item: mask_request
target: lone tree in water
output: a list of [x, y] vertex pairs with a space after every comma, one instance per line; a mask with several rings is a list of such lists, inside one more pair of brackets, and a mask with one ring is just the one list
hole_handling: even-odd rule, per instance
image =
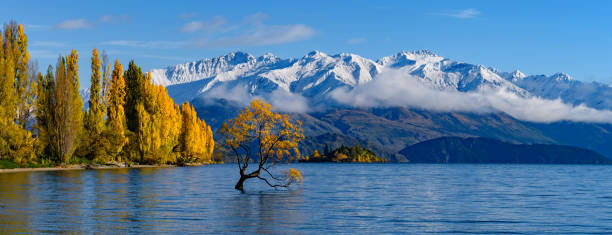
[[[285, 176], [275, 176], [269, 169], [281, 161], [290, 161], [299, 159], [298, 142], [304, 138], [301, 126], [301, 122], [293, 123], [290, 121], [288, 115], [273, 112], [271, 105], [261, 100], [253, 100], [249, 107], [245, 107], [235, 119], [229, 119], [222, 126], [219, 132], [223, 135], [224, 145], [228, 147], [235, 155], [239, 169], [240, 178], [235, 186], [237, 190], [244, 191], [243, 185], [245, 180], [252, 178], [257, 178], [265, 182], [272, 187], [287, 187], [293, 183], [298, 183], [302, 181], [302, 177], [300, 172], [292, 168], [285, 172]], [[258, 165], [252, 172], [246, 173], [250, 163]]]

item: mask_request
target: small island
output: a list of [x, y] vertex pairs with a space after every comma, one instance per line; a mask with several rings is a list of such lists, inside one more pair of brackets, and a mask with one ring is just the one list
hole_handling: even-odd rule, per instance
[[308, 163], [332, 162], [341, 163], [381, 163], [388, 162], [388, 160], [384, 158], [379, 157], [371, 151], [358, 145], [350, 147], [342, 146], [334, 150], [330, 151], [327, 145], [322, 156], [317, 149], [312, 154], [304, 159], [300, 159], [299, 162]]

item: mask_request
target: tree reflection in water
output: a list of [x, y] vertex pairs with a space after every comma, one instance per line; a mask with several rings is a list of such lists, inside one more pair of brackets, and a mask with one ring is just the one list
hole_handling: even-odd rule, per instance
[[299, 211], [300, 205], [303, 204], [302, 188], [292, 190], [273, 190], [254, 192], [247, 192], [243, 194], [238, 194], [234, 196], [229, 200], [225, 201], [224, 210], [226, 212], [220, 220], [229, 222], [226, 227], [236, 229], [230, 231], [235, 232], [260, 233], [285, 234], [291, 233], [291, 227], [304, 222], [303, 211]]

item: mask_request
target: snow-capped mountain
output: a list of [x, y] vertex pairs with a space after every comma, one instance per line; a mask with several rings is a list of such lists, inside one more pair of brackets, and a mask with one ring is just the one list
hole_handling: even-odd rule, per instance
[[319, 103], [328, 99], [327, 94], [336, 89], [342, 87], [350, 89], [370, 82], [385, 69], [395, 69], [412, 76], [420, 78], [422, 82], [435, 89], [465, 92], [475, 91], [486, 88], [504, 89], [522, 97], [534, 96], [550, 99], [560, 98], [565, 102], [576, 105], [582, 103], [598, 109], [612, 109], [612, 86], [600, 83], [587, 83], [575, 80], [565, 73], [557, 73], [550, 76], [540, 75], [526, 75], [518, 70], [511, 72], [503, 72], [483, 66], [460, 62], [439, 56], [428, 50], [404, 51], [375, 61], [353, 54], [344, 53], [331, 56], [319, 51], [311, 52], [301, 58], [282, 59], [271, 54], [255, 57], [245, 52], [234, 52], [223, 56], [176, 65], [163, 69], [156, 69], [151, 71], [153, 82], [164, 85], [177, 103], [188, 101], [205, 94], [217, 87], [223, 86], [227, 88], [242, 87], [252, 95], [266, 95], [278, 90], [300, 95]]

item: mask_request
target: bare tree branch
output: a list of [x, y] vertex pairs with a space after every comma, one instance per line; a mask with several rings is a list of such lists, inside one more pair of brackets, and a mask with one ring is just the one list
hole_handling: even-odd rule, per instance
[[275, 188], [280, 187], [285, 187], [285, 188], [289, 186], [289, 184], [279, 185], [281, 184], [272, 184], [265, 178], [258, 176], [256, 177], [264, 181], [270, 186]]

